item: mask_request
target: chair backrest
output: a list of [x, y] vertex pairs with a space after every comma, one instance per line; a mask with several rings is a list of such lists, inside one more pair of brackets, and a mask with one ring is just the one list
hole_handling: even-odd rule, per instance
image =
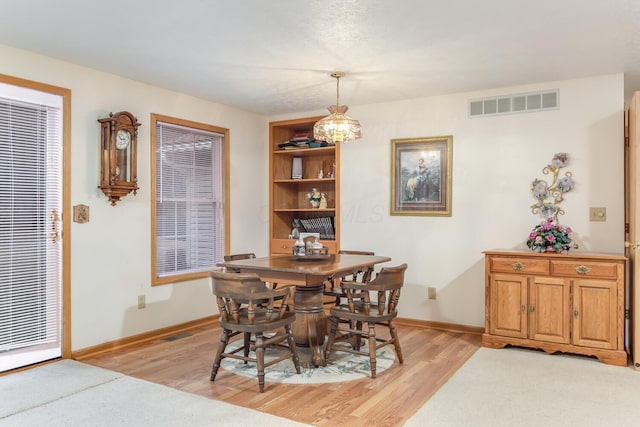
[[375, 305], [379, 314], [384, 314], [386, 309], [387, 314], [397, 313], [397, 306], [399, 301], [401, 290], [404, 284], [404, 274], [407, 268], [407, 264], [403, 264], [395, 267], [384, 267], [377, 273], [374, 279], [367, 283], [348, 281], [342, 282], [342, 286], [347, 295], [347, 303], [352, 311], [354, 302], [353, 296], [363, 300], [367, 312], [371, 304], [371, 296], [377, 296], [374, 300]]
[[245, 259], [249, 259], [256, 258], [256, 255], [253, 253], [241, 253], [239, 254], [235, 254], [225, 255], [224, 257], [224, 261], [231, 261]]
[[[342, 276], [344, 280], [354, 280], [354, 281], [358, 279], [358, 275], [362, 275], [360, 282], [369, 282], [373, 273], [374, 269], [373, 267], [369, 267], [369, 268], [357, 270], [349, 274]], [[373, 256], [376, 254], [371, 251], [347, 250], [339, 250], [339, 254], [364, 255], [369, 256]]]
[[[256, 258], [255, 254], [253, 253], [238, 253], [240, 254], [235, 254], [225, 255], [224, 257], [224, 261], [229, 262], [227, 261], [232, 261], [246, 259], [251, 259]], [[240, 269], [235, 268], [231, 267], [227, 267], [225, 271], [239, 273]]]
[[[281, 289], [268, 289], [255, 273], [233, 273], [218, 271], [210, 271], [211, 281], [211, 291], [216, 297], [221, 319], [229, 323], [240, 323], [242, 318], [247, 318], [250, 325], [257, 321], [256, 314], [258, 310], [265, 311], [264, 321], [268, 321], [282, 317], [287, 308], [286, 304], [290, 291], [289, 286]], [[274, 301], [282, 301], [279, 306], [274, 308]]]

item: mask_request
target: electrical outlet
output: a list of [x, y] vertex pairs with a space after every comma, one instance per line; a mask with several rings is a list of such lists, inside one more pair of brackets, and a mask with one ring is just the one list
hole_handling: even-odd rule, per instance
[[139, 295], [138, 298], [138, 309], [142, 309], [146, 307], [146, 301], [145, 295]]
[[435, 300], [436, 298], [436, 288], [434, 287], [428, 287], [428, 298], [431, 299]]

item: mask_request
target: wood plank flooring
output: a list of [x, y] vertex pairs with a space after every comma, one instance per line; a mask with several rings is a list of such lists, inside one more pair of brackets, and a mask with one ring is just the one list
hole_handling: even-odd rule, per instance
[[177, 389], [317, 426], [400, 426], [426, 402], [481, 345], [481, 336], [477, 334], [451, 332], [405, 325], [398, 322], [397, 326], [404, 356], [404, 364], [399, 364], [397, 359], [392, 367], [378, 374], [376, 379], [368, 378], [347, 382], [325, 384], [293, 385], [267, 382], [264, 393], [259, 393], [256, 378], [245, 378], [220, 369], [215, 382], [209, 382], [210, 370], [221, 332], [219, 326], [198, 327], [169, 339], [159, 339], [80, 359], [83, 362]]

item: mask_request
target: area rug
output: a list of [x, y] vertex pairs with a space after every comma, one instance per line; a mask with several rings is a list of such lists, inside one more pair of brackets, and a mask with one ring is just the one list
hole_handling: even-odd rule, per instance
[[191, 427], [230, 426], [261, 426], [288, 427], [307, 425], [284, 418], [192, 394], [71, 360], [64, 360], [28, 370], [0, 377], [0, 427], [42, 427], [139, 427], [143, 426], [164, 427], [187, 426]]
[[[305, 384], [342, 382], [356, 380], [370, 377], [370, 366], [369, 357], [362, 356], [344, 352], [332, 352], [326, 366], [313, 367], [311, 363], [310, 349], [303, 347], [297, 347], [301, 366], [301, 374], [296, 374], [295, 368], [291, 359], [284, 360], [265, 369], [265, 382], [276, 382], [290, 384]], [[238, 375], [253, 378], [257, 378], [257, 369], [255, 364], [229, 358], [224, 358], [220, 364], [223, 369]], [[376, 371], [378, 375], [385, 370], [392, 366], [396, 358], [395, 352], [388, 345], [376, 351]], [[265, 351], [265, 361], [273, 360], [287, 351], [285, 350], [273, 348]], [[233, 349], [237, 348], [243, 344], [237, 341], [230, 344], [228, 348]], [[368, 346], [363, 345], [363, 350], [367, 352]], [[334, 348], [344, 344], [336, 344]], [[252, 351], [249, 356], [254, 356]]]
[[533, 427], [601, 427], [605, 426], [628, 427], [640, 425], [640, 373], [631, 368], [606, 365], [596, 359], [580, 356], [557, 354], [550, 355], [539, 351], [513, 348], [499, 349], [480, 348], [436, 393], [432, 398], [405, 423], [406, 427], [440, 426], [453, 427], [500, 427], [504, 426]]

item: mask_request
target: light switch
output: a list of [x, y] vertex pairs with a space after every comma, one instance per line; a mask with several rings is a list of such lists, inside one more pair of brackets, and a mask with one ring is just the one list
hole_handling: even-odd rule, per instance
[[606, 221], [606, 208], [604, 207], [592, 207], [591, 206], [589, 216], [590, 214], [590, 221]]

